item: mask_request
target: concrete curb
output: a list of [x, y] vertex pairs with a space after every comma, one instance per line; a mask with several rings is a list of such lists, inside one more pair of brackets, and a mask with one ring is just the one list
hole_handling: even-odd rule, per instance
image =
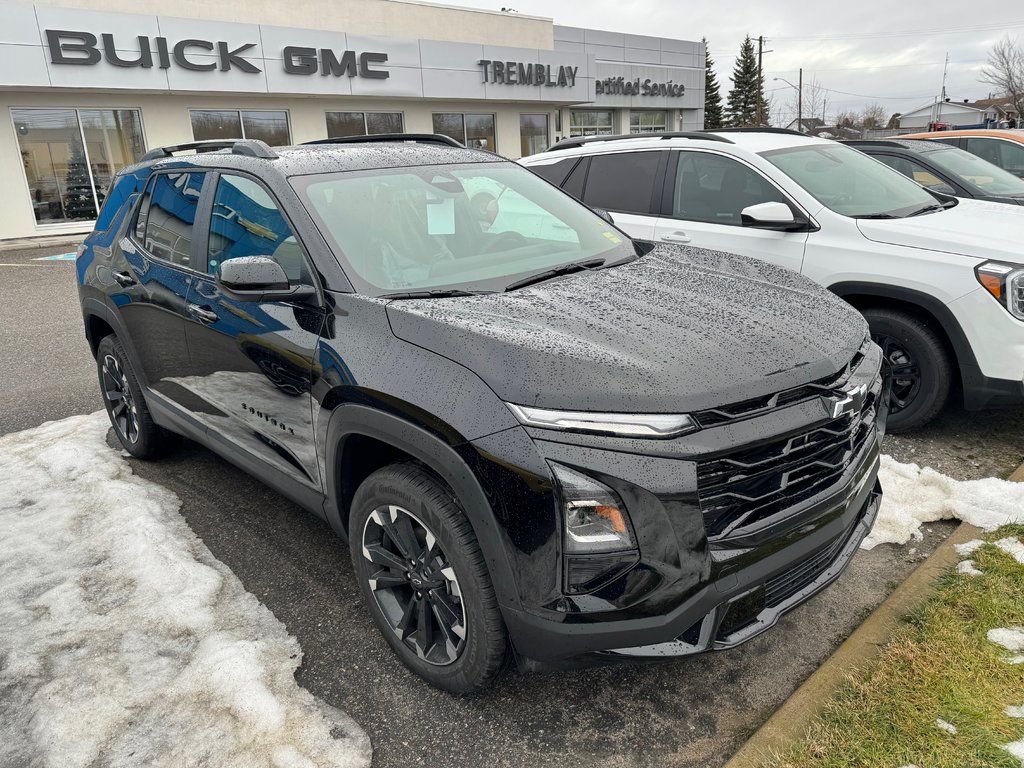
[[62, 246], [76, 247], [88, 234], [70, 234], [66, 235], [0, 241], [0, 253], [12, 251], [51, 248]]
[[[845, 678], [863, 668], [878, 655], [902, 617], [933, 592], [938, 575], [961, 559], [954, 549], [955, 545], [980, 537], [984, 531], [963, 522], [839, 647], [755, 733], [726, 764], [725, 768], [759, 768], [768, 759], [803, 737], [812, 721], [832, 698]], [[1024, 464], [1011, 476], [1024, 478]]]

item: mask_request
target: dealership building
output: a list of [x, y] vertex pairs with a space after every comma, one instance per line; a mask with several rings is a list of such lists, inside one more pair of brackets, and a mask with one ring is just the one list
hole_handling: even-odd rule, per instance
[[276, 145], [333, 137], [389, 132], [444, 133], [468, 145], [492, 150], [511, 158], [541, 151], [562, 136], [700, 129], [703, 124], [704, 46], [697, 42], [555, 25], [551, 19], [402, 0], [219, 0], [181, 0], [170, 5], [149, 0], [61, 0], [31, 4], [0, 0], [0, 177], [0, 239], [88, 232], [113, 173], [152, 147], [208, 139], [257, 138]]

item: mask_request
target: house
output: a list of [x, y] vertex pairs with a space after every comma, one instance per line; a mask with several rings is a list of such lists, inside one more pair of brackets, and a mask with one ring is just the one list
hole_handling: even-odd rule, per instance
[[825, 126], [824, 120], [814, 117], [805, 117], [798, 121], [794, 118], [785, 128], [789, 130], [798, 130], [802, 133], [809, 133], [814, 130]]
[[1020, 128], [1020, 116], [1017, 111], [1016, 107], [1012, 98], [1008, 96], [1002, 96], [970, 102], [968, 105], [979, 109], [983, 109], [989, 112], [994, 110], [996, 123], [1002, 123], [1005, 121], [1015, 121]]
[[[995, 127], [1001, 118], [1001, 112], [995, 106], [988, 104], [988, 100], [973, 102], [967, 100], [959, 101], [947, 100], [933, 102], [902, 114], [899, 119], [900, 130], [928, 130], [935, 124], [944, 124], [950, 128], [965, 127]], [[1003, 100], [991, 100], [999, 102]]]

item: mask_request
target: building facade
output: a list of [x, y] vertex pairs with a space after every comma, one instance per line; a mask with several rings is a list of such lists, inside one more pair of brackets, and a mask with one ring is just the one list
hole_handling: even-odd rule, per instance
[[541, 151], [562, 136], [700, 129], [703, 124], [704, 49], [702, 43], [553, 25], [550, 19], [397, 0], [309, 0], [299, 5], [267, 0], [179, 1], [170, 17], [152, 0], [63, 0], [25, 4], [0, 0], [0, 146], [0, 173], [7, 182], [0, 189], [0, 239], [89, 231], [112, 175], [149, 148], [206, 139], [257, 138], [279, 145], [332, 137], [394, 132], [441, 133], [512, 158]]

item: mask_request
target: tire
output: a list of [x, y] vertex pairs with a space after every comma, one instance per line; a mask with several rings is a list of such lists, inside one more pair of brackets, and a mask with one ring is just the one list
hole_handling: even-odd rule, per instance
[[471, 526], [452, 491], [424, 467], [415, 463], [400, 463], [381, 468], [364, 480], [354, 495], [349, 523], [351, 557], [363, 598], [381, 634], [408, 668], [438, 688], [460, 695], [491, 687], [506, 662], [509, 644], [487, 568]]
[[152, 459], [160, 457], [179, 445], [181, 440], [180, 436], [155, 424], [142, 393], [137, 377], [120, 341], [113, 335], [108, 335], [101, 340], [97, 348], [96, 361], [102, 397], [113, 428], [123, 448], [138, 459]]
[[909, 313], [886, 309], [865, 309], [862, 314], [868, 322], [872, 339], [882, 348], [883, 356], [890, 366], [892, 373], [892, 396], [887, 426], [889, 433], [900, 433], [919, 429], [935, 418], [945, 405], [950, 393], [952, 371], [950, 357], [942, 338], [927, 324]]

